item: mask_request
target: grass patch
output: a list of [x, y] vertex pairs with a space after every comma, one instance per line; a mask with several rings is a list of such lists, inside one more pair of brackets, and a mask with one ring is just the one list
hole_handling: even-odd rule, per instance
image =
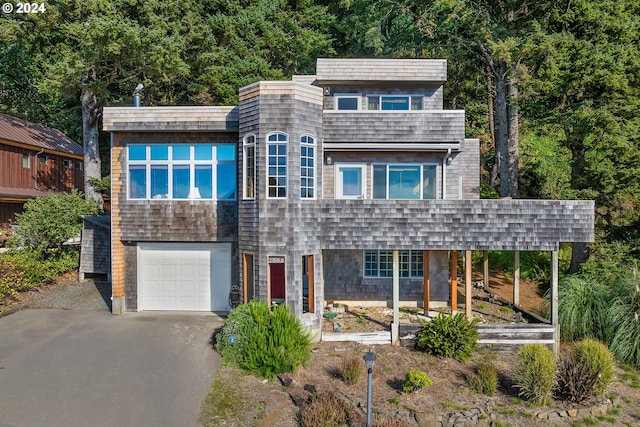
[[229, 386], [228, 383], [222, 376], [218, 375], [212, 384], [211, 388], [204, 402], [201, 414], [201, 421], [203, 425], [210, 426], [222, 425], [227, 421], [233, 419], [236, 415], [244, 410], [246, 403], [246, 398], [241, 392]]

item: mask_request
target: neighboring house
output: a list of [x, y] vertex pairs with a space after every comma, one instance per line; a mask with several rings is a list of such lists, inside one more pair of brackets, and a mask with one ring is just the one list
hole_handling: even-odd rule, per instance
[[69, 191], [75, 188], [82, 189], [84, 184], [83, 159], [83, 147], [59, 131], [0, 113], [0, 224], [7, 224], [15, 219], [15, 213], [21, 213], [24, 204], [28, 199], [44, 195], [50, 190], [57, 192]]
[[406, 304], [423, 306], [450, 305], [457, 309], [455, 288], [457, 280], [457, 251], [504, 249], [557, 251], [559, 242], [593, 241], [594, 204], [590, 201], [511, 200], [479, 200], [480, 155], [478, 139], [465, 139], [465, 119], [463, 110], [443, 110], [443, 84], [446, 80], [446, 60], [318, 59], [316, 76], [295, 76], [292, 81], [262, 81], [239, 89], [239, 107], [113, 107], [104, 109], [104, 129], [112, 133], [112, 251], [113, 312], [149, 310], [187, 310], [222, 311], [229, 307], [229, 294], [237, 285], [243, 301], [256, 297], [275, 303], [286, 301], [309, 329], [320, 331], [324, 304], [331, 301], [356, 301], [360, 304]]

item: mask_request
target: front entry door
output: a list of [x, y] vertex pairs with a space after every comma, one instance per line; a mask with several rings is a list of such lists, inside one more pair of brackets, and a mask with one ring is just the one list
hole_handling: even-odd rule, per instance
[[270, 257], [269, 262], [269, 272], [270, 290], [271, 302], [280, 303], [284, 302], [285, 298], [285, 286], [286, 282], [284, 257]]

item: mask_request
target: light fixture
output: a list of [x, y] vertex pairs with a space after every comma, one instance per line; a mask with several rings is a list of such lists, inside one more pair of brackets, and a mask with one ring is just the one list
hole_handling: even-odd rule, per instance
[[332, 163], [332, 158], [329, 156], [327, 156], [326, 159], [326, 163], [327, 165], [331, 165]]
[[323, 87], [323, 93], [326, 97], [327, 96], [331, 94], [331, 88], [329, 87]]
[[364, 357], [365, 364], [368, 370], [367, 396], [367, 417], [366, 426], [369, 427], [371, 426], [371, 412], [372, 390], [372, 371], [374, 367], [376, 358], [375, 354], [369, 350]]

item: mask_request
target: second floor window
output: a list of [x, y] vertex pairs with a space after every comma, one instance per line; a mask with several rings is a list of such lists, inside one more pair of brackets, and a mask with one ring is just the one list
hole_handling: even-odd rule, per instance
[[25, 168], [30, 168], [30, 159], [31, 157], [29, 153], [28, 152], [24, 152], [22, 158], [22, 167]]
[[267, 154], [268, 158], [267, 173], [267, 193], [269, 198], [287, 198], [287, 146], [288, 138], [286, 134], [282, 133], [272, 133], [267, 136]]
[[235, 156], [236, 146], [232, 144], [175, 144], [171, 145], [165, 144], [139, 145], [128, 145], [128, 193], [130, 199], [191, 199], [236, 200], [236, 167]]
[[373, 164], [373, 198], [380, 199], [436, 199], [436, 179], [437, 165], [433, 164], [418, 165], [406, 164]]
[[423, 97], [418, 95], [367, 95], [367, 110], [423, 110]]
[[315, 186], [315, 139], [311, 136], [306, 135], [301, 137], [301, 181], [300, 185], [301, 191], [301, 198], [315, 198], [315, 191], [314, 193]]
[[256, 166], [255, 135], [248, 135], [244, 141], [244, 199], [255, 199], [255, 188]]

